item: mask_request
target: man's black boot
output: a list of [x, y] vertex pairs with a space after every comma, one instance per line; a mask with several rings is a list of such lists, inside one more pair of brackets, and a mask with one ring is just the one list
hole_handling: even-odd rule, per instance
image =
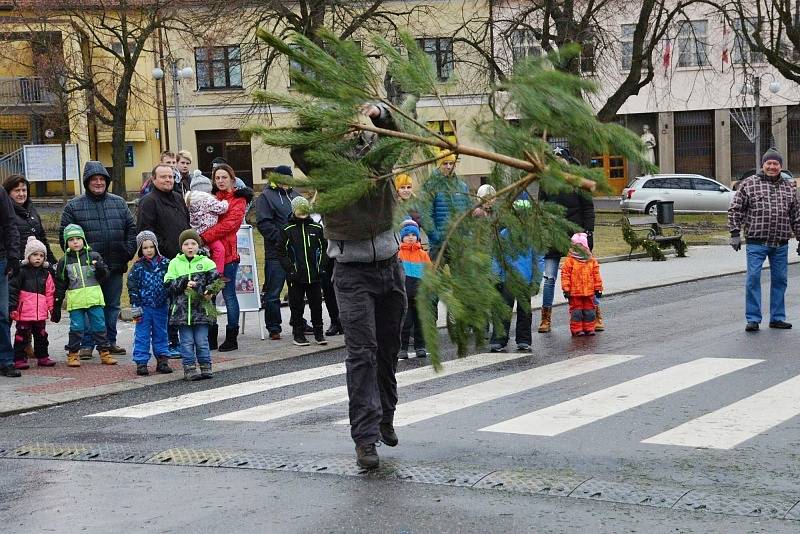
[[309, 346], [310, 344], [305, 336], [303, 327], [295, 327], [293, 330], [293, 344], [299, 346]]
[[356, 445], [357, 465], [363, 469], [375, 469], [379, 467], [379, 459], [375, 444], [369, 444], [362, 446]]
[[342, 326], [338, 319], [332, 321], [329, 329], [325, 332], [325, 336], [328, 337], [343, 334]]
[[218, 352], [226, 352], [236, 350], [238, 349], [238, 343], [237, 339], [238, 335], [238, 327], [226, 327], [226, 338], [224, 342], [218, 347]]
[[792, 328], [792, 324], [784, 321], [772, 321], [768, 324], [770, 328], [781, 329], [790, 329]]
[[746, 332], [755, 332], [759, 330], [759, 323], [753, 322], [747, 322], [745, 329]]
[[399, 441], [395, 431], [392, 424], [388, 423], [381, 423], [379, 427], [381, 437], [381, 441], [385, 444], [390, 447], [394, 447], [398, 445]]

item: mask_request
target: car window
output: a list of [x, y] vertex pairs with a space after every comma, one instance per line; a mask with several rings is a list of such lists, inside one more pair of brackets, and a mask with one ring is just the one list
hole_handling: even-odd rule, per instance
[[719, 191], [720, 185], [716, 183], [709, 180], [699, 179], [693, 179], [694, 189], [704, 191]]
[[691, 183], [690, 179], [674, 177], [663, 179], [665, 183], [662, 187], [669, 189], [691, 189]]
[[646, 182], [642, 187], [645, 188], [664, 188], [664, 184], [665, 180], [661, 179], [651, 179]]

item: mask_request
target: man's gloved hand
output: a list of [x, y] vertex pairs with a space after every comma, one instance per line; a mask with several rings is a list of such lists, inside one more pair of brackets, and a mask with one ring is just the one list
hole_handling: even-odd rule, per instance
[[564, 290], [563, 295], [565, 299], [569, 299], [570, 295], [570, 292]]
[[732, 236], [730, 239], [730, 245], [733, 249], [735, 251], [739, 251], [741, 247], [741, 240], [740, 236], [736, 235], [738, 236]]
[[595, 291], [594, 293], [596, 298], [600, 299], [601, 297], [602, 299], [602, 291]]
[[61, 310], [60, 303], [57, 303], [55, 307], [53, 309], [50, 314], [51, 320], [53, 323], [57, 323], [60, 321], [61, 317]]

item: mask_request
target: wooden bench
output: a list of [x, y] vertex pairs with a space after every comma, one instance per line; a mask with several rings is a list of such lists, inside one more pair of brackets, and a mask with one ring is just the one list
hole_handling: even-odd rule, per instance
[[[660, 224], [655, 216], [642, 216], [638, 217], [623, 217], [623, 236], [625, 240], [631, 247], [629, 258], [636, 248], [643, 247], [656, 261], [665, 259], [660, 249], [670, 246], [674, 247], [679, 257], [685, 256], [686, 245], [682, 238], [683, 234], [681, 226], [674, 224]], [[648, 242], [657, 246], [647, 246]]]

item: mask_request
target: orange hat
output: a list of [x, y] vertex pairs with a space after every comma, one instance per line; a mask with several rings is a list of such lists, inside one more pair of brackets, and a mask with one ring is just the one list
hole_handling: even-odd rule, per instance
[[413, 184], [412, 179], [408, 174], [402, 173], [395, 176], [394, 181], [395, 186], [397, 190], [404, 186], [409, 186]]
[[449, 162], [456, 162], [457, 160], [457, 156], [455, 153], [449, 152], [444, 152], [445, 156], [441, 157], [438, 161], [438, 163], [440, 166], [444, 163]]

